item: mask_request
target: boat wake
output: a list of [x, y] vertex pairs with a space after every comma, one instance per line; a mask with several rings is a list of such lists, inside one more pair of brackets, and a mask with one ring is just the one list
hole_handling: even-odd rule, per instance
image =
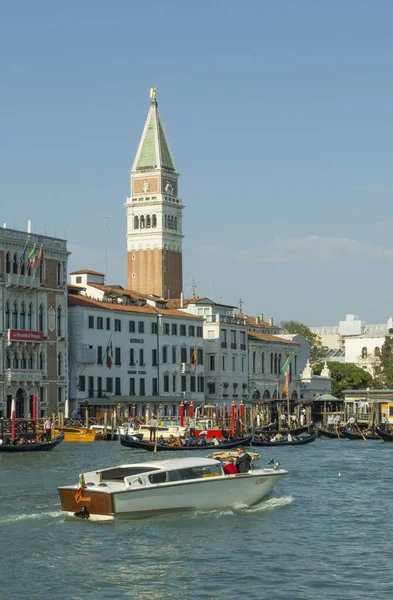
[[60, 511], [47, 511], [47, 512], [27, 514], [18, 514], [10, 516], [4, 517], [0, 517], [0, 525], [8, 523], [12, 523], [27, 520], [31, 520], [43, 518], [59, 518], [64, 514]]
[[291, 496], [284, 497], [278, 497], [270, 498], [255, 506], [249, 507], [251, 508], [247, 508], [241, 509], [245, 512], [253, 513], [260, 512], [264, 512], [278, 509], [292, 503], [295, 499]]

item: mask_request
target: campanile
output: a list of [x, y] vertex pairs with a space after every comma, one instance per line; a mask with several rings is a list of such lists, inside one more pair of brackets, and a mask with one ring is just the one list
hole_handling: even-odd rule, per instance
[[178, 175], [175, 164], [167, 139], [158, 108], [155, 89], [152, 89], [150, 107], [142, 135], [130, 175], [131, 181], [131, 192], [126, 203], [127, 225], [127, 244], [128, 264], [127, 281], [128, 289], [147, 294], [154, 294], [166, 299], [179, 298], [182, 291], [182, 215], [183, 205], [178, 196]]

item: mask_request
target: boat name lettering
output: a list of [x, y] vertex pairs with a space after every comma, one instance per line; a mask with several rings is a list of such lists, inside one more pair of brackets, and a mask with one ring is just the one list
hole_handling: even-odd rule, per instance
[[265, 483], [267, 479], [266, 477], [264, 478], [260, 478], [256, 479], [255, 484], [255, 485], [259, 485]]
[[89, 497], [85, 497], [79, 492], [78, 491], [75, 495], [75, 502], [78, 503], [82, 502], [82, 501], [86, 502], [90, 502], [91, 500], [91, 498]]
[[143, 339], [133, 338], [131, 338], [130, 341], [130, 343], [143, 343], [144, 341]]

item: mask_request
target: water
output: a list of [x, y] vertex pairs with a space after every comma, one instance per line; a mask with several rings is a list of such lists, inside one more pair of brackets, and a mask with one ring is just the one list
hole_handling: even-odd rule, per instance
[[[274, 457], [291, 473], [279, 482], [270, 497], [257, 506], [241, 510], [222, 510], [157, 516], [129, 521], [95, 522], [65, 520], [60, 510], [56, 486], [77, 482], [79, 471], [151, 459], [151, 454], [123, 448], [117, 442], [98, 442], [91, 444], [63, 444], [49, 454], [0, 455], [0, 598], [25, 599], [77, 600], [138, 598], [144, 600], [211, 599], [260, 599], [289, 600], [391, 598], [393, 594], [393, 528], [392, 524], [393, 446], [383, 442], [318, 439], [314, 444], [298, 447], [284, 447], [275, 451]], [[274, 456], [270, 449], [260, 448], [264, 465]]]

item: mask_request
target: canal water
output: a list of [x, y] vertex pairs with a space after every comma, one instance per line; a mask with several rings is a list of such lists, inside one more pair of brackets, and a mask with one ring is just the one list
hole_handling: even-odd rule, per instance
[[153, 459], [152, 455], [124, 448], [115, 442], [97, 442], [90, 444], [62, 444], [50, 453], [30, 455], [0, 455], [0, 598], [18, 600], [84, 600], [136, 598], [143, 600], [214, 599], [261, 599], [288, 600], [393, 598], [393, 521], [392, 517], [393, 445], [384, 442], [319, 439], [308, 446], [280, 448], [273, 453], [271, 449], [259, 448], [264, 466], [274, 456], [289, 473], [276, 487], [270, 497], [257, 506], [242, 510], [223, 510], [156, 516], [136, 520], [99, 523], [65, 520], [61, 513], [57, 493], [57, 485], [77, 483], [79, 471]]

